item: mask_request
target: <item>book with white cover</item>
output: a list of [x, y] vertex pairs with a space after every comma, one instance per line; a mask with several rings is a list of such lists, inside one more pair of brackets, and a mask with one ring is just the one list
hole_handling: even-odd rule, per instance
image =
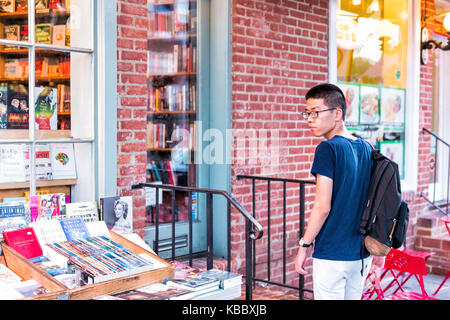
[[10, 269], [3, 264], [0, 263], [0, 284], [8, 284], [22, 281], [22, 279], [15, 273]]
[[75, 161], [74, 148], [73, 144], [55, 143], [50, 145], [50, 154], [51, 158], [53, 179], [55, 180], [62, 179], [74, 179], [77, 177], [76, 172], [76, 166]]
[[85, 202], [81, 202], [71, 203], [66, 204], [66, 217], [81, 217], [84, 221], [86, 223], [90, 222], [99, 221], [98, 209], [96, 201], [89, 201]]
[[93, 221], [91, 222], [87, 222], [86, 225], [87, 228], [90, 236], [92, 237], [101, 236], [105, 236], [111, 239], [111, 235], [104, 221]]
[[210, 278], [215, 279], [220, 281], [220, 287], [223, 289], [227, 289], [227, 288], [242, 284], [242, 275], [240, 274], [235, 273], [217, 269], [210, 269], [197, 274], [203, 276]]
[[0, 183], [11, 182], [21, 182], [26, 181], [26, 176], [25, 149], [25, 145], [17, 144], [7, 144], [3, 145], [0, 145]]
[[63, 242], [68, 240], [61, 225], [59, 219], [53, 219], [51, 220], [41, 220], [30, 223], [30, 225], [34, 230], [40, 244], [43, 249], [46, 247], [45, 244], [49, 244]]
[[156, 283], [148, 286], [137, 289], [135, 290], [138, 291], [143, 292], [155, 295], [155, 298], [159, 298], [161, 300], [187, 300], [193, 298], [196, 294], [195, 292], [178, 288], [176, 288], [160, 283]]

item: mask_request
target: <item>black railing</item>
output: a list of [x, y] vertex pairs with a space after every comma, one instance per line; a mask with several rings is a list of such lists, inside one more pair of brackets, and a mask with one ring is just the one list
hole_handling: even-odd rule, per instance
[[[429, 134], [435, 138], [435, 150], [434, 163], [430, 163], [434, 172], [433, 177], [433, 199], [428, 198], [422, 191], [421, 196], [424, 198], [435, 208], [442, 213], [448, 215], [449, 213], [450, 189], [450, 144], [445, 141], [435, 134], [429, 130], [423, 127], [422, 132], [424, 134]], [[438, 167], [438, 161], [441, 151], [439, 147], [442, 143], [442, 147], [447, 149], [442, 151], [443, 155], [447, 155], [447, 157], [441, 157], [441, 159], [447, 159], [447, 166], [446, 197], [443, 202], [441, 199], [436, 200], [436, 187], [438, 182], [437, 179], [439, 169], [443, 170], [445, 168], [442, 166]], [[441, 189], [446, 190], [443, 188], [445, 181], [441, 181]], [[445, 166], [445, 162], [443, 165]]]
[[[231, 264], [231, 205], [245, 218], [246, 237], [245, 238], [245, 256], [246, 300], [252, 300], [252, 273], [253, 269], [252, 264], [252, 243], [256, 240], [261, 238], [263, 234], [263, 230], [261, 226], [228, 192], [220, 190], [197, 188], [193, 187], [177, 186], [160, 184], [142, 183], [140, 184], [132, 185], [132, 189], [138, 189], [146, 187], [156, 189], [155, 199], [155, 203], [159, 204], [159, 189], [172, 191], [172, 234], [171, 238], [172, 244], [172, 260], [176, 259], [175, 250], [175, 230], [176, 226], [175, 211], [175, 192], [187, 192], [189, 196], [188, 218], [189, 228], [189, 252], [188, 256], [189, 260], [189, 265], [192, 266], [192, 258], [199, 253], [193, 253], [192, 240], [192, 228], [193, 224], [192, 217], [192, 193], [206, 194], [206, 252], [203, 254], [206, 255], [206, 269], [213, 269], [213, 195], [218, 195], [224, 197], [227, 201], [227, 268], [230, 272]], [[155, 233], [154, 251], [157, 255], [159, 252], [158, 244], [159, 240], [159, 205], [157, 205], [154, 219]]]
[[[267, 181], [267, 265], [267, 275], [266, 279], [254, 277], [252, 281], [257, 281], [290, 289], [298, 290], [299, 294], [299, 299], [303, 300], [305, 291], [310, 292], [313, 290], [305, 289], [304, 276], [299, 274], [299, 283], [298, 287], [286, 283], [287, 249], [286, 223], [287, 211], [287, 198], [286, 194], [287, 190], [287, 184], [290, 183], [297, 184], [299, 188], [299, 237], [297, 241], [303, 236], [305, 227], [305, 184], [315, 185], [314, 181], [268, 177], [242, 175], [238, 175], [237, 180], [250, 179], [252, 182], [252, 194], [253, 216], [254, 218], [256, 214], [256, 181]], [[282, 282], [276, 282], [271, 280], [271, 264], [272, 260], [271, 247], [271, 184], [275, 182], [281, 182], [283, 185], [283, 217], [282, 224], [283, 230], [282, 234], [283, 240], [282, 260], [283, 274], [283, 278]], [[252, 274], [256, 275], [256, 257], [254, 256], [252, 261], [254, 261]], [[254, 247], [251, 251], [255, 254], [256, 251]]]

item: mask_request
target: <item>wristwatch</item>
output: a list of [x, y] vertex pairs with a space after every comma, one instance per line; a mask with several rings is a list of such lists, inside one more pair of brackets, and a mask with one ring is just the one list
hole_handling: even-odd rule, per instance
[[299, 242], [299, 245], [302, 247], [309, 247], [313, 245], [313, 243], [308, 244], [304, 242], [303, 238], [301, 238]]

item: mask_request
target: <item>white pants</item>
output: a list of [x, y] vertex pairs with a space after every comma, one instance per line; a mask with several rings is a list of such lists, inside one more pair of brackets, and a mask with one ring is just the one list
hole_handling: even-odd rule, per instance
[[370, 256], [364, 260], [364, 267], [363, 276], [361, 276], [361, 270], [362, 264], [361, 260], [353, 261], [338, 261], [319, 259], [313, 258], [313, 278], [314, 300], [360, 300], [361, 298], [365, 280], [370, 269], [372, 261], [372, 256]]

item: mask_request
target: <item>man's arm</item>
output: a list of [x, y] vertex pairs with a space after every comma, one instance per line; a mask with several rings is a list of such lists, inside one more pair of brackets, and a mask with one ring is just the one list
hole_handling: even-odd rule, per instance
[[[312, 243], [322, 228], [328, 216], [331, 209], [331, 202], [333, 187], [333, 180], [326, 176], [318, 174], [317, 173], [316, 193], [313, 207], [306, 230], [303, 237], [304, 243]], [[295, 262], [295, 268], [297, 272], [304, 275], [308, 273], [304, 268], [305, 261], [311, 250], [306, 250], [309, 248], [300, 247], [299, 248]]]

